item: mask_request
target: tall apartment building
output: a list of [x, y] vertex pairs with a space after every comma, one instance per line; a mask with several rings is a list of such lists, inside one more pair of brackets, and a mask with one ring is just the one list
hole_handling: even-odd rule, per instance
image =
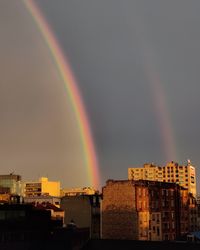
[[143, 168], [128, 168], [128, 179], [131, 180], [146, 180], [159, 181], [163, 181], [163, 174], [162, 167], [156, 166], [155, 164], [151, 163], [147, 163], [143, 165]]
[[41, 196], [45, 195], [59, 197], [60, 195], [60, 182], [58, 181], [49, 181], [48, 178], [44, 177], [42, 177], [38, 180], [40, 181], [30, 182], [25, 182], [24, 185], [24, 189], [23, 196], [27, 197], [34, 196]]
[[175, 240], [187, 234], [192, 229], [197, 230], [194, 218], [194, 206], [190, 202], [190, 195], [187, 189], [184, 188], [175, 183], [168, 183], [162, 182], [141, 180], [139, 181], [130, 181], [126, 180], [122, 181], [109, 180], [103, 188], [101, 231], [102, 238], [107, 239], [121, 239], [144, 240], [156, 241], [169, 240]]
[[172, 161], [166, 164], [166, 166], [162, 167], [158, 166], [154, 164], [144, 164], [143, 168], [128, 168], [128, 179], [131, 180], [150, 180], [155, 181], [172, 182], [176, 183], [183, 187], [188, 189], [190, 193], [192, 193], [196, 198], [196, 178], [195, 167], [191, 165], [190, 159], [189, 161], [188, 159], [187, 165], [183, 166], [178, 164], [178, 163]]

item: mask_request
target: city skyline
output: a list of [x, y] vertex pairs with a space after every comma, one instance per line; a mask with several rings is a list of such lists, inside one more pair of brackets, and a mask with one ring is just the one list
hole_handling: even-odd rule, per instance
[[[35, 1], [61, 46], [64, 55], [69, 61], [78, 83], [88, 115], [99, 160], [99, 168], [101, 176], [101, 187], [108, 178], [117, 179], [127, 179], [127, 167], [142, 166], [146, 162], [154, 162], [159, 165], [163, 165], [172, 160], [183, 164], [189, 158], [196, 167], [198, 181], [199, 175], [199, 141], [198, 130], [200, 121], [198, 114], [199, 72], [198, 68], [200, 48], [199, 47], [200, 35], [198, 31], [200, 20], [197, 10], [200, 3], [183, 1], [161, 3], [155, 0], [150, 3], [146, 1], [123, 2], [117, 1], [85, 2], [57, 1], [42, 1]], [[90, 184], [86, 170], [83, 166], [83, 155], [78, 129], [61, 80], [55, 65], [41, 35], [22, 1], [16, 2], [7, 1], [1, 3], [0, 13], [1, 19], [0, 29], [2, 40], [0, 48], [1, 58], [1, 122], [0, 128], [1, 140], [0, 146], [1, 152], [0, 159], [2, 172], [6, 173], [14, 171], [27, 178], [32, 174], [34, 179], [40, 176], [47, 176], [52, 179], [58, 179], [67, 186], [86, 186]], [[200, 189], [199, 183], [196, 189]], [[180, 12], [180, 3], [182, 7]]]

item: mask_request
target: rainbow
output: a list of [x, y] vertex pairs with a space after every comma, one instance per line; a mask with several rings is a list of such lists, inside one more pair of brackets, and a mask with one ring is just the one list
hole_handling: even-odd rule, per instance
[[134, 15], [135, 21], [135, 30], [140, 52], [141, 60], [143, 64], [144, 70], [144, 74], [146, 75], [150, 88], [151, 95], [153, 99], [154, 105], [154, 109], [158, 123], [160, 136], [162, 141], [163, 153], [166, 161], [178, 161], [179, 159], [177, 147], [175, 137], [174, 129], [172, 125], [172, 119], [170, 115], [168, 102], [164, 86], [164, 82], [162, 80], [157, 61], [156, 60], [156, 55], [155, 51], [151, 45], [151, 40], [148, 39], [148, 30], [146, 30], [145, 23], [144, 17], [139, 12]]
[[31, 14], [47, 45], [56, 64], [61, 77], [65, 85], [66, 90], [73, 108], [75, 115], [79, 128], [81, 140], [83, 147], [85, 158], [85, 163], [87, 167], [87, 173], [90, 181], [94, 188], [100, 188], [99, 180], [100, 180], [99, 170], [97, 157], [90, 127], [89, 122], [81, 95], [77, 85], [77, 82], [67, 60], [64, 56], [59, 44], [56, 38], [42, 14], [41, 12], [33, 0], [22, 0], [30, 14]]
[[164, 90], [161, 83], [162, 83], [160, 76], [156, 71], [153, 66], [153, 64], [150, 64], [147, 59], [145, 67], [146, 69], [146, 74], [148, 77], [149, 81], [151, 85], [152, 93], [152, 97], [153, 95], [155, 105], [155, 109], [157, 116], [158, 122], [160, 129], [161, 136], [163, 143], [163, 148], [165, 156], [165, 160], [168, 161], [178, 161], [178, 155], [177, 153], [174, 134], [169, 113], [165, 96]]

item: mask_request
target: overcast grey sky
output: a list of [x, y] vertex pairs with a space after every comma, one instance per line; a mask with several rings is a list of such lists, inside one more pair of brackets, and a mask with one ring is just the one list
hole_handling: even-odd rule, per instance
[[[169, 160], [165, 147], [166, 141], [160, 119], [167, 119], [176, 153], [172, 155], [173, 160], [185, 163], [188, 158], [196, 165], [198, 174], [200, 161], [199, 146], [199, 136], [200, 118], [199, 114], [200, 68], [200, 18], [199, 14], [200, 4], [199, 0], [171, 0], [167, 1], [153, 0], [83, 0], [37, 0], [38, 5], [44, 14], [61, 45], [64, 53], [70, 62], [79, 84], [88, 113], [97, 148], [103, 185], [107, 178], [127, 179], [127, 167], [132, 166], [140, 166], [146, 162], [153, 162], [163, 165]], [[34, 165], [34, 176], [48, 173], [49, 177], [59, 179], [66, 185], [84, 185], [84, 172], [79, 170], [81, 159], [75, 160], [74, 155], [78, 156], [81, 151], [76, 132], [72, 127], [73, 122], [63, 89], [56, 71], [46, 48], [32, 20], [22, 4], [18, 2], [1, 0], [0, 5], [0, 25], [1, 39], [0, 51], [1, 57], [0, 111], [1, 119], [0, 128], [1, 140], [0, 144], [2, 170], [21, 172], [27, 178]], [[164, 99], [165, 109], [159, 108], [159, 96]], [[162, 91], [158, 90], [152, 79], [156, 79]], [[78, 169], [82, 178], [76, 174]]]

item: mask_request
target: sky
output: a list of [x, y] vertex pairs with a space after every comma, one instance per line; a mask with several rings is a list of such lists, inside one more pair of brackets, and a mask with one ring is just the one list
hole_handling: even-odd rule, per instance
[[[58, 40], [64, 55], [69, 61], [77, 80], [89, 118], [98, 157], [102, 186], [109, 179], [127, 179], [127, 171], [128, 167], [142, 166], [145, 162], [153, 162], [161, 166], [172, 160], [185, 164], [188, 158], [196, 166], [198, 182], [200, 174], [199, 167], [200, 161], [199, 146], [200, 140], [199, 136], [200, 120], [199, 111], [200, 101], [199, 97], [200, 87], [199, 81], [200, 77], [200, 34], [199, 30], [200, 18], [198, 11], [200, 7], [200, 2], [196, 0], [171, 0], [167, 1], [153, 0], [103, 0], [99, 1], [95, 0], [35, 0], [38, 6]], [[2, 173], [13, 172], [20, 173], [24, 179], [34, 179], [44, 175], [54, 180], [61, 180], [62, 186], [87, 186], [88, 182], [84, 167], [80, 167], [82, 163], [82, 154], [78, 130], [74, 126], [73, 114], [61, 80], [48, 50], [32, 18], [25, 7], [22, 1], [0, 0], [0, 67], [1, 76], [0, 91], [0, 114], [1, 118], [0, 127], [0, 160]], [[197, 189], [200, 193], [200, 182]]]

